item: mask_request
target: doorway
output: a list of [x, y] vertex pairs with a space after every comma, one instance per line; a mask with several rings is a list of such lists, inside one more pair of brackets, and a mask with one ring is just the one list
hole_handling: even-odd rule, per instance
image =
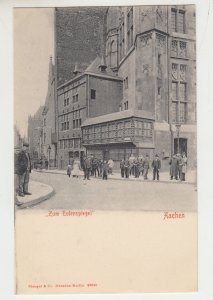
[[175, 138], [174, 141], [174, 152], [175, 154], [179, 152], [181, 155], [184, 151], [187, 157], [187, 139], [185, 138]]
[[109, 149], [105, 148], [103, 151], [103, 160], [107, 160], [108, 162], [109, 158]]

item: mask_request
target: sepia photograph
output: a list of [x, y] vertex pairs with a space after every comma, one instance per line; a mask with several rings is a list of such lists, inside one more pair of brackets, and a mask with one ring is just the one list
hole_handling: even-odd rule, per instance
[[173, 5], [103, 6], [37, 7], [13, 7], [14, 77], [14, 191], [16, 294], [65, 294], [194, 292], [198, 291], [197, 280], [197, 242], [197, 131], [196, 44], [196, 5]]

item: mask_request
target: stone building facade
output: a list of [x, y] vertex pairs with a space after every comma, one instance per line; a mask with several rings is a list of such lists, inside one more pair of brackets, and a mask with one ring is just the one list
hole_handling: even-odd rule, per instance
[[77, 157], [82, 161], [84, 155], [86, 155], [86, 149], [82, 144], [82, 137], [81, 124], [88, 118], [95, 117], [111, 113], [119, 109], [122, 97], [122, 89], [123, 79], [115, 75], [110, 69], [106, 67], [100, 56], [96, 56], [98, 57], [88, 66], [84, 72], [80, 72], [76, 70], [74, 78], [58, 87], [57, 89], [58, 101], [58, 164], [60, 168], [65, 168], [72, 158]]
[[81, 159], [85, 153], [91, 153], [100, 158], [112, 158], [118, 166], [120, 160], [132, 154], [140, 156], [149, 153], [150, 159], [157, 153], [162, 160], [162, 167], [168, 170], [168, 160], [172, 153], [186, 152], [188, 157], [188, 167], [193, 168], [196, 163], [196, 52], [195, 29], [195, 6], [191, 5], [169, 6], [152, 6], [107, 7], [95, 7], [57, 8], [55, 12], [55, 64], [50, 62], [48, 91], [44, 107], [39, 109], [35, 116], [29, 118], [29, 137], [32, 141], [30, 146], [32, 153], [48, 157], [52, 165], [61, 168], [65, 168], [71, 158], [77, 156]]
[[[195, 166], [196, 152], [196, 55], [195, 32], [195, 6], [191, 5], [179, 6], [159, 6], [109, 7], [106, 14], [106, 62], [119, 78], [123, 78], [123, 95], [120, 105], [122, 113], [118, 111], [100, 118], [87, 119], [82, 125], [83, 139], [83, 145], [95, 155], [101, 152], [116, 161], [132, 153], [136, 155], [144, 155], [148, 153], [151, 159], [157, 152], [162, 160], [163, 167], [168, 168], [168, 159], [172, 153], [186, 152], [188, 156], [188, 164], [191, 169]], [[98, 134], [88, 134], [96, 130]]]
[[45, 102], [42, 114], [43, 118], [42, 122], [43, 142], [43, 153], [45, 157], [46, 157], [48, 161], [49, 167], [56, 167], [57, 165], [57, 142], [56, 119], [56, 103], [55, 88], [56, 90], [55, 81], [55, 69], [52, 61], [52, 57], [50, 57], [49, 65], [48, 88]]
[[43, 115], [42, 115], [44, 108], [44, 106], [40, 106], [37, 111], [33, 116], [29, 116], [28, 121], [28, 135], [27, 133], [29, 144], [29, 152], [32, 160], [35, 161], [39, 160], [42, 158], [43, 154]]

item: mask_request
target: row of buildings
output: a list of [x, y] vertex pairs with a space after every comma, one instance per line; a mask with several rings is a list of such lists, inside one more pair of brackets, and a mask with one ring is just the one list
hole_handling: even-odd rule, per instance
[[50, 166], [54, 167], [65, 168], [72, 157], [79, 157], [82, 161], [83, 155], [92, 154], [99, 159], [112, 158], [118, 167], [120, 160], [126, 158], [132, 153], [138, 156], [149, 154], [151, 159], [157, 152], [162, 160], [163, 168], [168, 168], [168, 160], [172, 153], [187, 152], [189, 168], [194, 168], [196, 164], [196, 59], [195, 6], [191, 5], [171, 6], [154, 6], [59, 8], [55, 9], [55, 63], [50, 57], [48, 91], [44, 106], [40, 107], [35, 115], [29, 117], [28, 137], [30, 142], [31, 155], [36, 159], [44, 157], [48, 159]]

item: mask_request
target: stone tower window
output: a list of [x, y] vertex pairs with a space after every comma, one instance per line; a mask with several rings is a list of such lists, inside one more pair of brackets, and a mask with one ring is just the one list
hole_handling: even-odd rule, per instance
[[132, 44], [133, 46], [133, 8], [132, 6], [127, 15], [127, 47], [128, 49], [131, 48]]
[[186, 11], [175, 8], [172, 8], [171, 13], [171, 31], [174, 32], [186, 33], [185, 22], [185, 12]]

